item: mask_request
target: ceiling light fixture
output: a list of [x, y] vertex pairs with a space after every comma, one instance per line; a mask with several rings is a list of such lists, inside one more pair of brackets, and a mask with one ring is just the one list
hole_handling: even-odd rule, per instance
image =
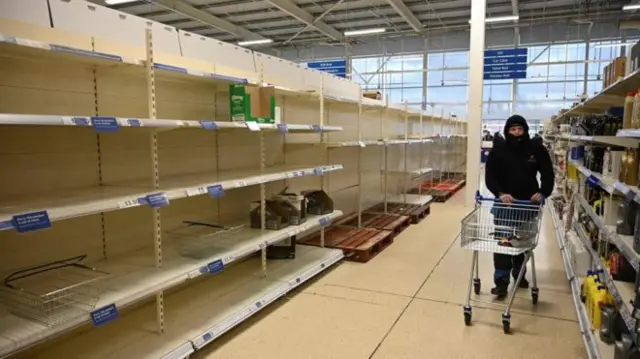
[[271, 43], [274, 41], [271, 39], [262, 39], [258, 40], [252, 40], [242, 41], [238, 42], [238, 45], [241, 46], [247, 46], [251, 45], [266, 44]]
[[105, 0], [105, 3], [108, 5], [117, 5], [134, 2], [138, 0]]
[[[515, 21], [519, 20], [519, 16], [515, 15], [511, 15], [513, 16], [490, 17], [485, 19], [485, 23], [493, 23], [502, 22]], [[471, 23], [471, 19], [467, 22]]]
[[356, 36], [363, 35], [376, 34], [383, 33], [387, 30], [383, 28], [374, 28], [370, 29], [359, 30], [349, 31], [345, 31], [344, 34], [346, 36]]
[[628, 11], [639, 10], [640, 8], [640, 4], [627, 4], [629, 5], [624, 5], [622, 8], [623, 11]]

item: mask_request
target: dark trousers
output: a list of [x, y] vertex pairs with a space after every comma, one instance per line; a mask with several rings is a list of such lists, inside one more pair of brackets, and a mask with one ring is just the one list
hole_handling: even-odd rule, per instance
[[[507, 207], [494, 207], [492, 211], [494, 215], [494, 224], [496, 227], [495, 236], [497, 241], [504, 236], [510, 236], [512, 231], [499, 230], [498, 227], [509, 227], [513, 228], [517, 223], [534, 220], [538, 216], [538, 212], [529, 210], [523, 211], [513, 210]], [[510, 274], [516, 280], [521, 269], [525, 271], [524, 275], [526, 275], [526, 268], [521, 268], [525, 258], [525, 254], [513, 256], [505, 254], [493, 253], [494, 269], [494, 281], [496, 285], [500, 284], [504, 284], [508, 285], [510, 281]]]

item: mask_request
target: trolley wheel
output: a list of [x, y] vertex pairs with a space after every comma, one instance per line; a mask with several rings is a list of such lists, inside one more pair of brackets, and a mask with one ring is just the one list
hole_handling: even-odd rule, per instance
[[474, 293], [477, 295], [479, 295], [481, 290], [481, 283], [479, 278], [475, 278], [474, 281], [473, 285], [474, 289]]
[[532, 303], [533, 305], [537, 305], [539, 297], [539, 289], [535, 287], [533, 287], [531, 291]]
[[472, 316], [471, 307], [467, 306], [465, 307], [464, 308], [464, 321], [466, 326], [470, 326], [471, 324]]
[[502, 325], [503, 323], [503, 330], [504, 334], [510, 334], [510, 314], [503, 314]]

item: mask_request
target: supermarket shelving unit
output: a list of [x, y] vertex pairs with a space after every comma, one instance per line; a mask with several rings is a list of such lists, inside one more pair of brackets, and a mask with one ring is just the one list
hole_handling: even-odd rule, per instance
[[[625, 94], [640, 87], [640, 71], [634, 71], [583, 102], [553, 117], [550, 121], [553, 125], [565, 123], [573, 116], [602, 113], [611, 107], [623, 107]], [[631, 314], [633, 308], [630, 302], [635, 299], [634, 284], [613, 280], [606, 267], [596, 252], [592, 250], [583, 229], [575, 220], [567, 229], [575, 231], [586, 249], [591, 252], [593, 269], [602, 269], [607, 289], [612, 294], [616, 307], [630, 331], [635, 332], [635, 319]], [[576, 208], [581, 208], [593, 221], [599, 229], [601, 243], [608, 242], [615, 245], [637, 272], [640, 268], [639, 255], [633, 250], [633, 236], [618, 235], [613, 225], [607, 224], [603, 218], [595, 213], [585, 198], [584, 193], [577, 192], [573, 197]], [[614, 136], [581, 136], [562, 133], [546, 133], [545, 138], [551, 145], [551, 149], [554, 153], [558, 143], [576, 143], [610, 145], [631, 148], [637, 148], [640, 143], [640, 130], [621, 130]], [[588, 182], [599, 187], [610, 195], [608, 200], [612, 201], [614, 196], [624, 196], [640, 203], [640, 191], [638, 187], [625, 184], [616, 178], [604, 176], [600, 173], [593, 172], [575, 161], [567, 160], [578, 169], [580, 183]], [[581, 311], [584, 311], [584, 305], [576, 299], [578, 315], [590, 358], [613, 358], [613, 347], [602, 343], [591, 331], [587, 316], [582, 316]], [[577, 290], [585, 274], [573, 272], [569, 267], [566, 273], [573, 273], [572, 289]], [[563, 256], [571, 257], [563, 248]], [[559, 233], [559, 238], [564, 238], [564, 234]]]
[[[364, 206], [389, 196], [401, 196], [402, 189], [388, 187], [388, 151], [403, 148], [397, 159], [407, 173], [429, 161], [423, 148], [432, 142], [424, 117], [459, 137], [465, 122], [429, 116], [420, 110], [363, 98], [359, 85], [300, 65], [77, 0], [14, 0], [0, 3], [0, 154], [4, 163], [0, 194], [0, 269], [3, 273], [54, 261], [65, 266], [58, 276], [27, 280], [28, 291], [18, 295], [5, 286], [0, 294], [0, 356], [12, 355], [49, 358], [184, 358], [344, 257], [338, 250], [297, 246], [295, 260], [267, 260], [265, 247], [327, 226], [345, 212], [361, 212]], [[264, 213], [266, 199], [287, 187], [292, 191], [322, 188], [334, 199], [336, 210], [324, 216], [311, 216], [304, 224], [267, 231]], [[282, 123], [266, 124], [229, 122], [228, 85], [232, 83], [254, 86], [274, 86]], [[213, 238], [215, 231], [206, 227], [195, 234], [185, 221], [218, 223], [228, 227]], [[247, 219], [251, 204], [261, 206], [260, 228], [250, 228]], [[58, 261], [79, 256], [85, 267]]]

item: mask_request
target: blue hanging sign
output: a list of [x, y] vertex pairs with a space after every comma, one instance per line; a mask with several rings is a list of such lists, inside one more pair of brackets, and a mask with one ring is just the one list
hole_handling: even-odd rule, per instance
[[323, 61], [311, 62], [307, 63], [307, 67], [320, 71], [330, 73], [336, 76], [346, 78], [347, 64], [346, 60], [334, 60], [332, 61]]
[[513, 49], [489, 50], [484, 51], [484, 69], [483, 76], [484, 80], [526, 79], [527, 75], [528, 48], [515, 48]]

